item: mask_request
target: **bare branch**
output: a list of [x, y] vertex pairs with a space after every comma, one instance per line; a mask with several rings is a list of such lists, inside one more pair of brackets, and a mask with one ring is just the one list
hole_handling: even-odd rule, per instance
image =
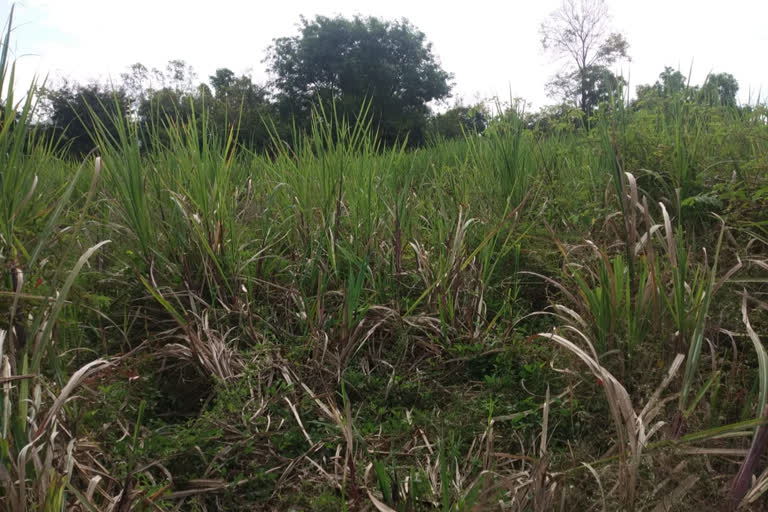
[[541, 45], [557, 60], [563, 60], [569, 64], [566, 69], [551, 81], [548, 86], [551, 96], [569, 98], [574, 98], [581, 108], [587, 113], [590, 100], [589, 88], [593, 85], [590, 78], [601, 74], [596, 72], [597, 68], [606, 68], [622, 58], [628, 58], [629, 44], [621, 34], [609, 31], [610, 16], [605, 0], [563, 0], [561, 6], [553, 12], [548, 17], [540, 26]]

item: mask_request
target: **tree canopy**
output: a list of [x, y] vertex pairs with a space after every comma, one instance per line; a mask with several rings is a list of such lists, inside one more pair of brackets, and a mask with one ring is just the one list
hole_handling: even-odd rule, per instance
[[428, 128], [428, 134], [433, 138], [440, 138], [451, 139], [462, 138], [470, 134], [482, 134], [487, 127], [490, 116], [487, 108], [481, 103], [471, 106], [466, 106], [458, 102], [454, 107], [442, 113], [436, 114], [430, 118]]
[[[79, 157], [91, 150], [94, 116], [109, 127], [117, 112], [140, 123], [145, 141], [163, 144], [169, 124], [184, 123], [195, 113], [208, 115], [206, 126], [235, 137], [240, 145], [259, 152], [274, 141], [267, 125], [276, 130], [279, 138], [290, 141], [295, 126], [300, 132], [311, 125], [312, 107], [319, 101], [329, 115], [331, 102], [337, 114], [354, 121], [364, 103], [370, 102], [369, 114], [383, 144], [392, 144], [407, 137], [410, 146], [418, 146], [433, 138], [459, 138], [469, 133], [482, 134], [493, 120], [486, 103], [465, 106], [459, 98], [451, 109], [435, 114], [429, 104], [450, 97], [452, 75], [442, 69], [425, 35], [406, 20], [388, 21], [372, 17], [334, 18], [319, 16], [309, 20], [302, 17], [297, 35], [274, 39], [265, 60], [272, 79], [270, 83], [256, 84], [248, 74], [238, 74], [226, 67], [219, 67], [202, 83], [189, 63], [177, 58], [156, 69], [138, 63], [132, 64], [114, 85], [67, 83], [44, 91], [43, 130], [59, 135], [71, 154]], [[626, 83], [609, 69], [618, 59], [627, 58], [628, 42], [609, 27], [610, 18], [604, 0], [565, 0], [540, 26], [541, 44], [566, 66], [547, 84], [550, 95], [562, 100], [560, 104], [526, 116], [526, 123], [542, 132], [570, 125], [588, 126], [589, 118], [600, 106], [617, 97]], [[737, 107], [738, 83], [731, 73], [711, 73], [702, 85], [691, 85], [685, 74], [667, 66], [654, 84], [638, 85], [634, 109], [672, 108], [677, 100], [715, 107]]]
[[48, 88], [42, 91], [43, 107], [50, 124], [49, 128], [66, 144], [70, 153], [81, 156], [92, 150], [95, 144], [92, 138], [95, 126], [95, 119], [99, 120], [109, 132], [115, 133], [115, 127], [113, 122], [118, 115], [126, 116], [130, 109], [130, 98], [122, 87], [112, 88], [96, 83], [84, 85], [66, 82], [57, 88]]
[[421, 139], [429, 110], [427, 104], [432, 101], [446, 98], [450, 95], [452, 75], [442, 69], [424, 35], [406, 20], [391, 22], [372, 17], [347, 19], [342, 17], [332, 18], [317, 15], [312, 21], [302, 18], [299, 36], [274, 39], [267, 59], [269, 70], [274, 77], [273, 84], [283, 111], [304, 119], [313, 101], [334, 101], [347, 115], [356, 112], [365, 99], [369, 99], [376, 124], [383, 138], [389, 142], [410, 132], [411, 139]]
[[638, 85], [637, 90], [637, 99], [634, 103], [638, 106], [644, 106], [672, 99], [682, 98], [684, 100], [717, 107], [737, 107], [737, 94], [739, 87], [738, 82], [732, 74], [724, 72], [709, 74], [702, 85], [690, 85], [688, 78], [680, 72], [666, 65], [663, 72], [659, 74], [659, 78], [653, 85]]
[[739, 88], [738, 82], [732, 74], [728, 73], [709, 74], [706, 80], [702, 87], [701, 94], [701, 101], [709, 105], [735, 107], [737, 104], [736, 95]]
[[269, 138], [265, 124], [266, 119], [274, 116], [266, 89], [254, 83], [248, 75], [237, 76], [233, 71], [227, 68], [219, 68], [208, 79], [214, 91], [213, 101], [210, 107], [214, 121], [219, 126], [227, 127], [232, 126], [236, 128], [236, 132], [239, 142], [251, 148], [262, 148]]

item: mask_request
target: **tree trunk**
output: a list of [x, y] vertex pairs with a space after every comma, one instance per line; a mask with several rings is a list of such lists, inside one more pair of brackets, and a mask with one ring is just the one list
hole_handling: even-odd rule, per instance
[[584, 126], [589, 130], [589, 118], [590, 114], [588, 106], [588, 102], [587, 79], [586, 72], [587, 74], [586, 65], [580, 71], [581, 84], [580, 88], [581, 98], [580, 103], [580, 107], [584, 115]]

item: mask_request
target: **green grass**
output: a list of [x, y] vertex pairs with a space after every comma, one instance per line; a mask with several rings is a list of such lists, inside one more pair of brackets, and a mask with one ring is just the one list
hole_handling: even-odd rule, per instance
[[0, 129], [0, 283], [0, 429], [0, 510], [104, 510], [111, 507], [139, 510], [445, 510], [508, 510], [639, 509], [641, 504], [686, 508], [725, 500], [734, 476], [741, 477], [730, 498], [760, 501], [765, 479], [744, 474], [765, 469], [751, 439], [760, 439], [766, 398], [766, 243], [764, 211], [768, 181], [768, 127], [763, 106], [741, 110], [685, 103], [681, 98], [646, 109], [602, 110], [590, 132], [564, 125], [548, 131], [528, 126], [523, 112], [494, 118], [484, 135], [435, 142], [415, 150], [381, 146], [364, 104], [355, 123], [330, 110], [315, 109], [308, 133], [295, 133], [290, 145], [272, 128], [272, 146], [262, 155], [238, 147], [236, 129], [218, 134], [203, 111], [180, 123], [161, 116], [145, 127], [123, 117], [96, 123], [97, 152], [76, 163], [34, 130], [35, 87], [14, 101], [6, 33], [0, 68], [5, 101]]

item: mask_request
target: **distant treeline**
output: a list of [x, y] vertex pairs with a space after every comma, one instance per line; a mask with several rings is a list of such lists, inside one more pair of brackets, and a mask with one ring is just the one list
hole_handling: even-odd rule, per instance
[[[456, 138], [468, 133], [482, 133], [495, 116], [511, 109], [523, 116], [527, 126], [546, 131], [561, 126], [590, 127], [590, 119], [615, 102], [624, 101], [626, 83], [602, 64], [553, 79], [551, 95], [558, 98], [561, 103], [523, 114], [520, 101], [497, 108], [482, 102], [468, 106], [458, 102], [444, 112], [435, 113], [429, 103], [448, 100], [452, 91], [452, 75], [441, 68], [424, 36], [406, 20], [391, 22], [370, 18], [317, 17], [311, 21], [303, 19], [300, 35], [274, 40], [266, 60], [272, 81], [262, 84], [254, 83], [249, 75], [239, 75], [222, 66], [205, 81], [199, 80], [193, 68], [182, 60], [170, 60], [164, 69], [148, 68], [139, 62], [129, 67], [118, 82], [82, 84], [68, 81], [41, 89], [42, 115], [37, 128], [57, 141], [62, 149], [77, 158], [95, 147], [92, 135], [97, 122], [111, 128], [119, 117], [136, 120], [143, 131], [163, 129], [167, 124], [184, 122], [193, 116], [204, 117], [219, 134], [231, 134], [240, 146], [260, 153], [276, 139], [291, 141], [296, 132], [309, 129], [312, 108], [334, 109], [338, 118], [356, 119], [366, 104], [371, 125], [383, 145], [404, 144], [415, 148], [437, 138]], [[737, 107], [738, 81], [728, 73], [709, 75], [703, 85], [693, 87], [682, 73], [667, 66], [654, 84], [638, 86], [631, 107], [637, 109], [656, 106], [673, 97], [692, 103]]]

